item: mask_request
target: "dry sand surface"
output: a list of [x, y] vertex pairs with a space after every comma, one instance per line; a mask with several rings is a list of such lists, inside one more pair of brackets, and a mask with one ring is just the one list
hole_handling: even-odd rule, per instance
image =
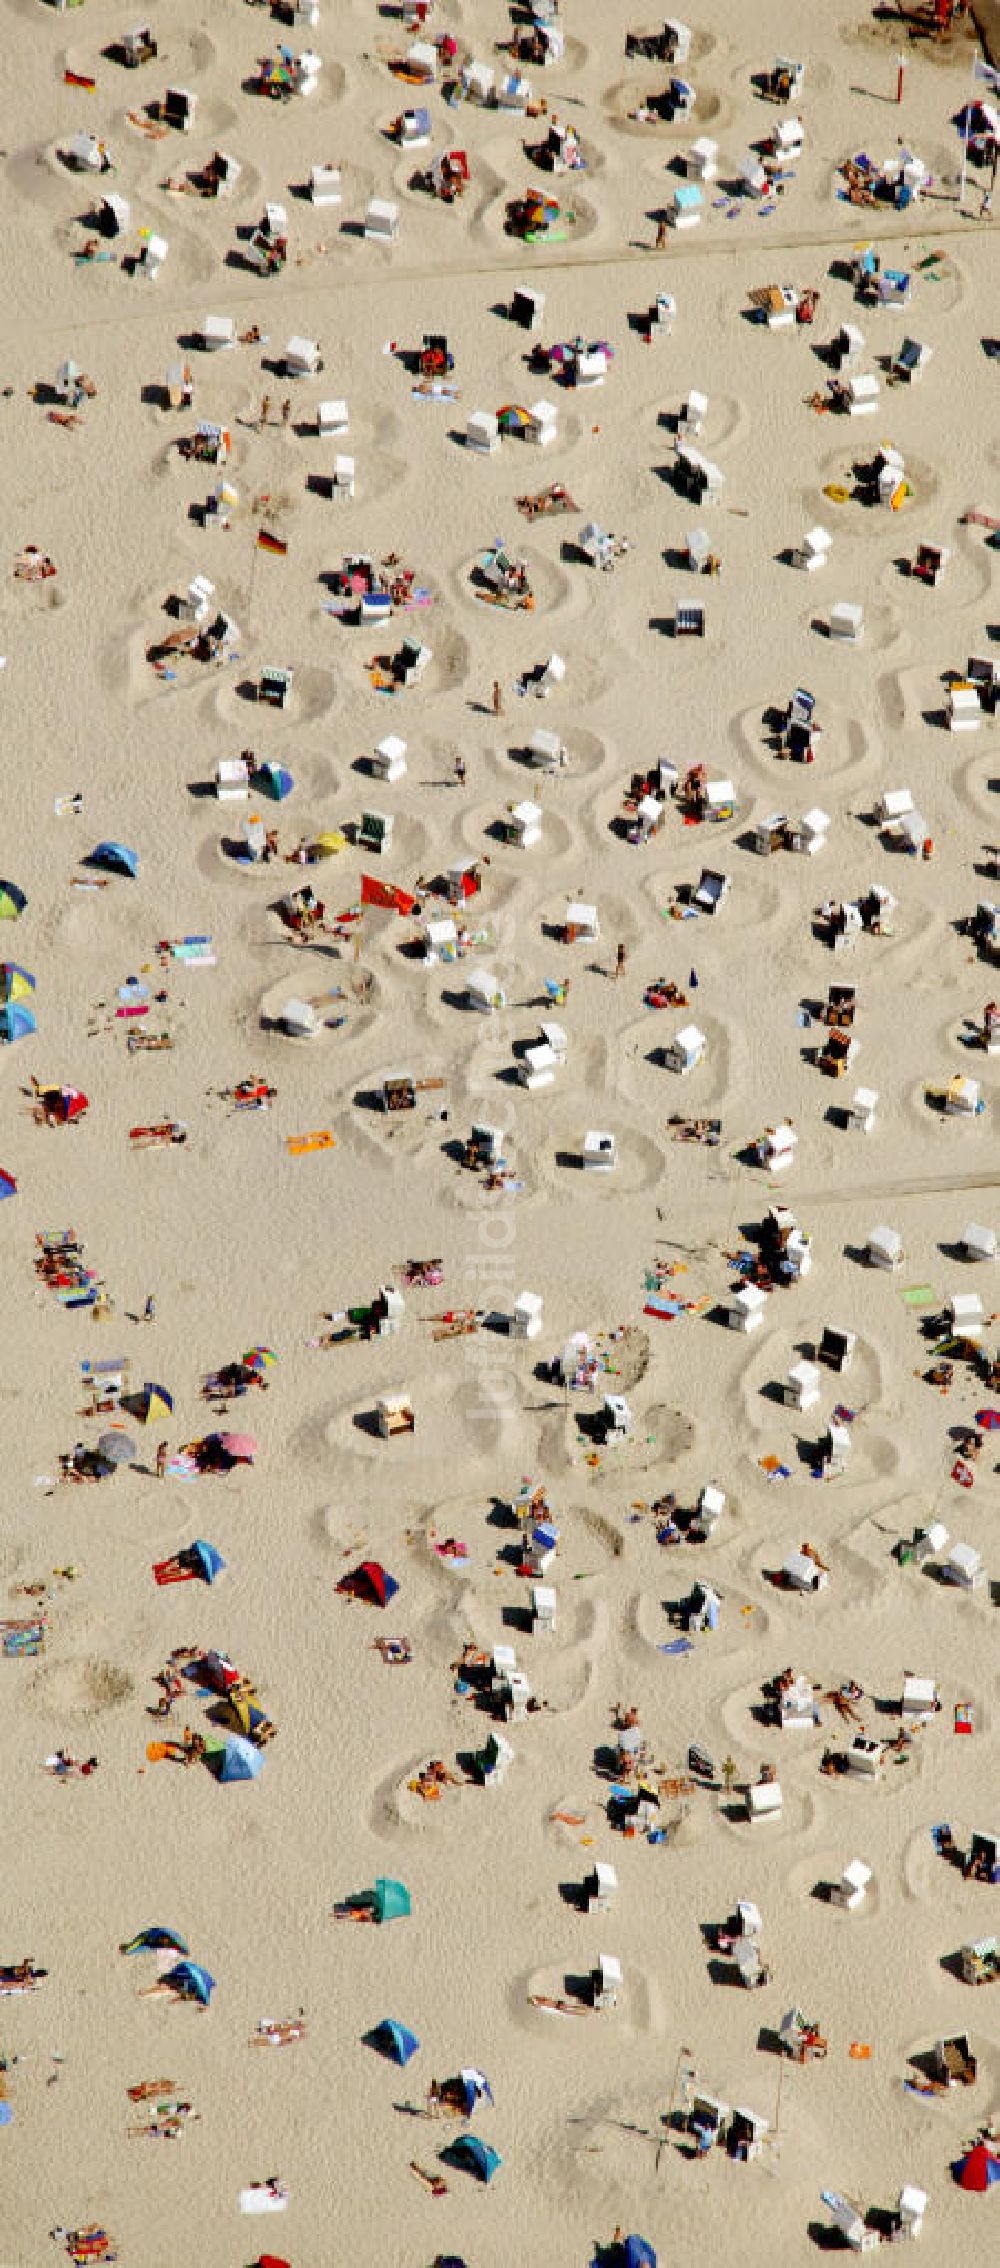
[[[37, 1034], [5, 1051], [1, 1319], [5, 1421], [4, 1614], [28, 1613], [23, 1584], [50, 1583], [45, 1653], [0, 1663], [4, 1962], [32, 1954], [47, 1981], [0, 2005], [11, 2126], [1, 2134], [3, 2268], [58, 2258], [49, 2230], [100, 2222], [134, 2268], [239, 2268], [263, 2241], [300, 2268], [423, 2268], [440, 2251], [480, 2268], [578, 2268], [620, 2223], [671, 2257], [806, 2260], [828, 2224], [821, 2188], [887, 2207], [907, 2181], [931, 2194], [923, 2247], [941, 2263], [992, 2258], [998, 2205], [954, 2186], [948, 2163], [998, 2108], [997, 1996], [963, 1986], [947, 1957], [995, 1928], [998, 1895], [935, 1857], [930, 1827], [997, 1829], [995, 1605], [895, 1561], [893, 1543], [936, 1516], [1000, 1578], [990, 1437], [968, 1492], [952, 1483], [956, 1432], [990, 1396], [962, 1359], [948, 1400], [926, 1385], [925, 1319], [957, 1291], [997, 1300], [996, 1270], [961, 1257], [965, 1223], [997, 1220], [996, 1060], [966, 1044], [996, 978], [955, 925], [993, 890], [1000, 741], [991, 715], [967, 738], [943, 730], [944, 680], [998, 638], [994, 549], [965, 508], [1000, 512], [995, 248], [975, 172], [959, 214], [957, 113], [968, 89], [973, 31], [908, 46], [903, 109], [893, 104], [900, 26], [856, 9], [698, 0], [694, 121], [639, 127], [627, 114], [671, 74], [624, 53], [643, 8], [567, 0], [565, 59], [531, 83], [581, 134], [587, 171], [552, 178], [525, 157], [545, 126], [400, 85], [387, 66], [407, 37], [371, 0], [326, 0], [315, 32], [224, 0], [161, 9], [158, 59], [129, 73], [101, 53], [128, 20], [107, 0], [70, 12], [5, 0], [3, 60], [3, 870], [29, 901], [0, 944], [36, 978]], [[278, 1728], [253, 1786], [145, 1760], [157, 1671], [182, 1643], [231, 1657]], [[488, 941], [459, 968], [424, 965], [392, 910], [300, 947], [273, 911], [282, 891], [312, 881], [332, 918], [358, 905], [363, 872], [401, 886], [488, 853], [469, 921]], [[779, 52], [806, 57], [805, 150], [770, 216], [708, 188], [701, 227], [652, 245], [694, 131], [717, 138], [723, 184], [778, 115], [751, 84]], [[599, 1772], [618, 1702], [632, 1706], [668, 1779], [697, 1741], [745, 1787], [768, 1759], [785, 1791], [780, 1822], [751, 1828], [721, 1785], [663, 1799], [663, 1841], [614, 1833]], [[894, 1736], [904, 1668], [938, 1680], [943, 1711], [874, 1782], [819, 1772], [845, 1727], [783, 1734], [760, 1722], [761, 1684], [790, 1664], [825, 1690], [856, 1679], [867, 1729]], [[507, 1729], [515, 1758], [499, 1788], [453, 1787], [425, 1804], [406, 1785], [421, 1762], [465, 1756], [490, 1730], [451, 1668], [464, 1641], [512, 1643], [544, 1709]], [[291, 801], [262, 808], [285, 848], [385, 808], [396, 832], [381, 862], [351, 844], [323, 866], [243, 865], [230, 850], [248, 806], [214, 800], [215, 765], [249, 745], [295, 775]], [[134, 1426], [140, 1461], [97, 1486], [57, 1485], [58, 1456], [101, 1429], [81, 1416], [81, 1362], [120, 1356], [175, 1397], [170, 1418]], [[209, 1430], [202, 1378], [259, 1342], [280, 1358], [228, 1418], [260, 1442], [253, 1469], [157, 1484], [153, 1452]], [[773, 1293], [754, 1337], [719, 1327], [734, 1253], [777, 1194], [813, 1238], [809, 1279]], [[814, 350], [854, 319], [872, 371], [910, 334], [935, 350], [922, 383], [888, 389], [865, 424], [806, 406], [830, 376]], [[732, 820], [687, 828], [675, 802], [643, 848], [614, 829], [630, 774], [664, 758], [734, 782]], [[757, 2163], [695, 2157], [665, 2119], [685, 2059], [704, 2087], [778, 2125]], [[528, 1475], [545, 1487], [558, 1528], [556, 1633], [528, 1636], [505, 1503]], [[384, 630], [335, 619], [324, 580], [347, 553], [394, 550], [431, 599]], [[616, 350], [606, 385], [589, 393], [531, 375], [506, 303], [519, 283], [546, 292], [542, 341], [607, 339]], [[172, 627], [163, 606], [202, 572], [239, 628], [234, 658], [155, 673], [146, 649]], [[504, 2161], [488, 2187], [437, 2160], [455, 2128], [422, 2117], [427, 2085], [481, 2065], [496, 2099], [470, 2123]], [[836, 194], [845, 156], [892, 157], [902, 133], [931, 167], [933, 191], [909, 211], [858, 211]], [[219, 1982], [209, 2010], [137, 1997], [156, 1966], [117, 1947], [146, 1923], [174, 1926]], [[115, 1305], [107, 1323], [61, 1305], [33, 1272], [36, 1232], [73, 1226]], [[398, 1336], [326, 1348], [322, 1323], [433, 1253], [444, 1282], [410, 1291]], [[754, 1996], [715, 1980], [703, 1932], [743, 1898], [761, 1907], [771, 1983]], [[821, 1078], [803, 1008], [835, 980], [857, 985], [859, 1057], [839, 1088]], [[711, 513], [674, 492], [672, 418], [693, 386], [711, 397], [700, 445], [726, 476]], [[478, 458], [461, 444], [471, 412], [555, 400], [558, 441]], [[897, 898], [891, 931], [834, 958], [814, 925], [817, 905], [878, 884]], [[513, 1082], [514, 1048], [537, 1036], [547, 980], [568, 977], [566, 1064], [541, 1093]], [[801, 1418], [775, 1389], [830, 1323], [858, 1335], [854, 1363]], [[220, 476], [176, 451], [200, 418], [229, 426], [239, 506], [218, 533], [192, 516]], [[201, 2116], [177, 2141], [126, 2139], [129, 2085], [168, 2076]], [[245, 91], [258, 57], [284, 37], [324, 58], [317, 93], [282, 106]], [[545, 1299], [541, 1338], [433, 1337], [444, 1308], [510, 1309], [525, 1286]], [[975, 2091], [904, 2092], [911, 2054], [966, 2029], [980, 2058]], [[501, 0], [440, 0], [428, 30], [491, 62], [511, 23]], [[914, 279], [908, 308], [857, 309], [842, 263], [865, 236]], [[912, 488], [899, 514], [823, 495], [891, 439]], [[649, 1506], [669, 1489], [689, 1508], [707, 1481], [728, 1497], [710, 1544], [661, 1548]], [[824, 730], [812, 770], [778, 761], [764, 719], [800, 685], [813, 691]], [[570, 1333], [620, 1328], [596, 1395], [564, 1395], [543, 1373]], [[752, 854], [753, 822], [820, 804], [831, 822], [818, 858]], [[483, 605], [472, 569], [499, 535], [529, 563], [533, 612]], [[504, 201], [532, 183], [577, 215], [559, 240], [528, 248], [504, 234]], [[450, 1150], [478, 1119], [506, 1126], [516, 1190], [491, 1194]], [[380, 1929], [336, 1926], [332, 1904], [385, 1875], [407, 1883], [412, 1915]], [[289, 206], [289, 264], [265, 281], [237, 255], [266, 198]], [[881, 792], [910, 789], [934, 856], [893, 853], [869, 817]], [[774, 332], [746, 319], [752, 288], [818, 286], [815, 325]], [[365, 665], [411, 631], [433, 650], [424, 678], [394, 698], [372, 689]], [[204, 1536], [227, 1561], [217, 1587], [156, 1588], [150, 1566]], [[472, 184], [452, 208], [409, 188], [413, 168], [454, 142], [468, 149]], [[446, 331], [457, 400], [417, 399], [399, 353]], [[720, 1628], [673, 1655], [667, 1607], [703, 1579], [721, 1594]], [[126, 120], [172, 83], [199, 95], [193, 133], [151, 139]], [[615, 2010], [545, 2012], [606, 1951], [624, 1966]], [[96, 192], [127, 197], [131, 224], [107, 261], [76, 264]], [[234, 195], [209, 203], [161, 186], [222, 147], [243, 164]], [[174, 1046], [129, 1054], [118, 989], [132, 976], [167, 994], [146, 1017]], [[774, 2028], [797, 2002], [829, 2038], [827, 2060], [801, 2069], [774, 2053]], [[633, 1437], [596, 1455], [583, 1429], [627, 1363]], [[45, 390], [68, 355], [95, 381], [75, 428], [50, 422]], [[745, 1147], [785, 1113], [799, 1132], [795, 1163], [774, 1188]], [[29, 1075], [87, 1091], [79, 1126], [33, 1124]], [[847, 1470], [820, 1484], [809, 1453], [841, 1400], [854, 1412]], [[981, 1081], [985, 1112], [970, 1122], [928, 1108], [924, 1090], [963, 1070]], [[373, 1556], [400, 1582], [384, 1613], [337, 1594], [339, 1578]], [[768, 1577], [804, 1539], [829, 1563], [829, 1587], [802, 1598]], [[857, 1855], [875, 1870], [864, 1909], [847, 1916], [814, 1893]], [[86, 890], [83, 860], [106, 837], [136, 849], [138, 875]], [[667, 917], [706, 864], [732, 881], [716, 919]], [[210, 357], [184, 344], [212, 311], [267, 339]], [[376, 1396], [400, 1386], [413, 1397], [414, 1435], [383, 1442], [370, 1429]], [[391, 1072], [439, 1082], [400, 1120], [364, 1102]], [[57, 153], [81, 129], [107, 140], [111, 180], [70, 174]], [[432, 149], [417, 158], [386, 138], [393, 116], [420, 99], [432, 108]], [[274, 2173], [289, 2186], [282, 2220], [241, 2221], [239, 2190]], [[289, 386], [269, 367], [296, 333], [319, 340], [324, 372]], [[681, 1081], [656, 1054], [691, 1019], [709, 1038], [705, 1062]], [[598, 1857], [618, 1868], [614, 1910], [587, 1916], [571, 1894]], [[543, 841], [522, 852], [496, 838], [507, 804], [536, 796]], [[587, 518], [630, 541], [606, 575], [574, 553]], [[391, 2015], [422, 2043], [404, 2073], [364, 2042]], [[514, 499], [555, 479], [580, 513], [524, 523]], [[817, 520], [833, 533], [832, 561], [810, 578], [783, 556]], [[571, 763], [552, 777], [526, 769], [523, 748], [538, 725], [564, 739]], [[362, 762], [388, 731], [407, 740], [406, 778], [380, 787]], [[334, 1020], [312, 1041], [282, 1035], [281, 1004], [302, 993]], [[704, 520], [723, 573], [698, 582], [678, 564], [688, 531]], [[378, 248], [359, 229], [370, 194], [399, 200], [398, 241]], [[569, 899], [597, 902], [600, 942], [566, 947], [557, 934]], [[256, 2023], [305, 2011], [308, 2037], [278, 2052], [249, 2045]], [[298, 192], [315, 162], [342, 166], [343, 205], [320, 210]], [[247, 699], [266, 663], [295, 669], [287, 713]], [[487, 1020], [463, 1001], [476, 966], [496, 972], [509, 1005]], [[209, 933], [215, 965], [161, 964], [158, 941]], [[277, 1090], [268, 1110], [237, 1112], [219, 1094], [253, 1073]], [[617, 1173], [579, 1170], [588, 1127], [617, 1134]], [[126, 272], [144, 227], [170, 242], [156, 282]], [[650, 346], [638, 324], [659, 290], [677, 297], [673, 335]], [[922, 541], [951, 552], [935, 590], [900, 571]], [[718, 1148], [673, 1140], [672, 1111], [721, 1119]], [[862, 1264], [871, 1228], [901, 1230], [899, 1273]], [[567, 674], [547, 704], [515, 687], [555, 650]], [[859, 1079], [881, 1097], [869, 1137], [839, 1123]], [[866, 607], [860, 648], [824, 635], [836, 600]], [[356, 458], [353, 502], [316, 492], [338, 449]], [[62, 1744], [101, 1769], [58, 1786], [41, 1767]], [[176, 1120], [189, 1139], [159, 1151], [130, 1144], [130, 1127]], [[642, 1316], [658, 1262], [689, 1313]], [[189, 359], [194, 407], [161, 406], [164, 372]], [[667, 635], [678, 602], [705, 604], [705, 642]], [[347, 398], [347, 439], [316, 438], [316, 404]], [[690, 988], [690, 1013], [644, 1006], [653, 979]], [[24, 544], [54, 560], [54, 579], [13, 579]], [[378, 1636], [406, 1635], [413, 1661], [383, 1667]], [[335, 1146], [293, 1156], [286, 1138], [324, 1128]], [[211, 1726], [195, 1695], [164, 1730]], [[413, 2158], [449, 2183], [436, 2201], [413, 2178]], [[953, 1737], [954, 1704], [973, 1704], [974, 1737]], [[261, 526], [288, 542], [284, 559], [255, 549]]]

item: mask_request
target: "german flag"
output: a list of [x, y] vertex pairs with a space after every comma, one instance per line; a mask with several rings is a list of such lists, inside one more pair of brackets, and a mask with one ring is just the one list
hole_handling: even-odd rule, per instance
[[69, 86], [86, 91], [96, 91], [96, 78], [67, 69], [64, 72], [64, 83]]
[[287, 541], [267, 530], [259, 529], [256, 540], [256, 548], [278, 557], [287, 557], [288, 547]]

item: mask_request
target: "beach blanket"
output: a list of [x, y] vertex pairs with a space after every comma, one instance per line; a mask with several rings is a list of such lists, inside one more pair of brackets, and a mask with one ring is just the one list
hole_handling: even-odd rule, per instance
[[189, 966], [217, 966], [217, 957], [212, 950], [212, 939], [210, 935], [191, 934], [178, 939], [170, 940], [168, 948], [171, 956]]
[[179, 1451], [169, 1459], [167, 1466], [167, 1477], [185, 1481], [192, 1481], [198, 1479], [198, 1469], [195, 1460], [184, 1451]]
[[21, 1658], [36, 1655], [43, 1651], [45, 1640], [45, 1625], [39, 1621], [7, 1621], [0, 1624], [0, 1654], [7, 1658]]

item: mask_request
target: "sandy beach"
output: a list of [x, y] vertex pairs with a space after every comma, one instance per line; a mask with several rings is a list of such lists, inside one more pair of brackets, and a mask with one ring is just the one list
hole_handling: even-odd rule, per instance
[[[975, 909], [1000, 899], [1000, 735], [985, 692], [967, 734], [947, 729], [972, 656], [1000, 672], [997, 255], [988, 154], [960, 183], [960, 115], [984, 38], [968, 15], [936, 42], [882, 11], [699, 2], [682, 66], [625, 51], [657, 18], [600, 0], [564, 0], [562, 56], [526, 72], [534, 115], [443, 95], [469, 58], [513, 72], [502, 0], [436, 0], [423, 30], [370, 0], [325, 0], [314, 27], [229, 0], [174, 0], [138, 70], [108, 57], [127, 20], [105, 0], [65, 10], [5, 0], [0, 427], [6, 468], [0, 654], [7, 785], [0, 870], [25, 907], [1, 928], [5, 996], [36, 1021], [0, 1055], [6, 1503], [0, 1540], [0, 1773], [6, 1797], [1, 1965], [38, 1964], [37, 1989], [0, 1993], [0, 2268], [41, 2268], [93, 2224], [130, 2268], [240, 2268], [269, 2250], [294, 2266], [623, 2268], [613, 2232], [640, 2232], [657, 2257], [799, 2263], [832, 2241], [825, 2191], [888, 2214], [905, 2184], [927, 2193], [924, 2256], [969, 2268], [994, 2256], [998, 2205], [959, 2186], [950, 2168], [1000, 2116], [1000, 1998], [962, 1981], [958, 1949], [997, 1932], [1000, 1888], [946, 1862], [931, 1833], [997, 1836], [997, 1446], [998, 1267], [969, 1257], [967, 1227], [997, 1228], [1000, 1021], [986, 1045], [998, 947]], [[771, 1207], [788, 1207], [807, 1241], [794, 1282], [775, 1265], [753, 1335], [725, 1326]], [[144, 1992], [172, 1957], [118, 1949], [151, 1925], [174, 1931], [216, 1982], [208, 2007]], [[411, 577], [388, 619], [338, 614], [338, 575], [351, 556]], [[898, 165], [904, 143], [927, 173], [912, 203], [847, 201], [844, 160]], [[689, 2112], [705, 2092], [764, 2124], [752, 2162], [692, 2140]], [[204, 1656], [235, 1666], [275, 1737], [245, 1719], [252, 1782], [219, 1784], [238, 1723]], [[737, 187], [746, 155], [793, 112], [805, 143], [763, 203]], [[767, 1984], [750, 1995], [714, 1939], [743, 1900], [759, 1908]], [[554, 404], [555, 441], [468, 445], [470, 417]], [[717, 498], [681, 494], [678, 420], [693, 391], [708, 400], [693, 442], [721, 479]], [[258, 67], [284, 44], [323, 59], [314, 93], [269, 100]], [[537, 1706], [509, 1722], [488, 1707], [494, 1647], [512, 1646]], [[172, 644], [200, 575], [227, 627], [208, 659]], [[696, 137], [719, 145], [695, 228], [668, 221]], [[333, 1915], [383, 1878], [407, 1886], [409, 1914], [362, 1928]], [[835, 1331], [852, 1357], [796, 1409], [784, 1382]], [[197, 2114], [147, 2138], [128, 2091], [154, 2079]], [[565, 385], [537, 348], [611, 346], [604, 383]], [[788, 1667], [814, 1688], [817, 1723], [782, 1729], [767, 1691]], [[964, 2034], [976, 2085], [922, 2088], [928, 2050]], [[483, 567], [499, 544], [524, 565], [530, 608], [491, 603]], [[155, 1582], [152, 1569], [204, 1539], [225, 1563], [216, 1581]], [[472, 2067], [494, 2101], [449, 2119], [427, 2090]], [[534, 190], [561, 208], [541, 242], [510, 234], [507, 206]], [[555, 1018], [565, 1041], [549, 1085], [525, 1084], [523, 1053]], [[530, 156], [557, 120], [579, 136], [581, 168], [547, 172]], [[813, 319], [770, 328], [751, 294], [818, 292]], [[457, 43], [425, 88], [392, 70], [416, 39]], [[454, 147], [470, 178], [450, 205], [411, 180]], [[862, 304], [852, 263], [864, 243], [907, 292]], [[788, 2009], [815, 2020], [828, 2052], [799, 2065], [777, 2037]], [[250, 264], [264, 205], [287, 210], [280, 273]], [[796, 688], [821, 727], [806, 765], [780, 745]], [[224, 197], [170, 189], [222, 151], [241, 169]], [[782, 108], [754, 84], [783, 54], [805, 63], [803, 90]], [[833, 951], [828, 911], [875, 895], [882, 912]], [[877, 412], [861, 422], [830, 405], [859, 372], [879, 378]], [[900, 1710], [905, 1675], [933, 1680], [941, 1707], [911, 1728]], [[337, 1586], [374, 1561], [399, 1585], [384, 1607]], [[678, 74], [695, 89], [691, 115], [635, 117]], [[149, 117], [167, 87], [198, 97], [189, 134]], [[478, 1785], [471, 1761], [496, 1733], [514, 1753], [498, 1784]], [[72, 1123], [45, 1123], [32, 1084], [87, 1097]], [[260, 2229], [240, 2194], [275, 2177], [287, 2209]], [[588, 1979], [603, 1954], [622, 1964], [616, 2006], [594, 2007]], [[797, 1138], [789, 1170], [772, 1171], [755, 1146], [785, 1120]], [[64, 153], [81, 133], [107, 145], [109, 172], [70, 170]], [[780, 1575], [806, 1543], [828, 1580], [806, 1596]], [[500, 2154], [487, 2182], [449, 2152], [469, 2132]], [[610, 1910], [588, 1912], [581, 1887], [599, 1861], [618, 1875]], [[858, 1857], [872, 1873], [856, 1912], [826, 1895]], [[389, 2018], [420, 2042], [403, 2069], [370, 2036]], [[918, 821], [910, 856], [880, 799], [905, 789]], [[573, 1333], [592, 1343], [588, 1390], [558, 1372]], [[79, 1303], [50, 1252], [59, 1231], [82, 1249]], [[495, 1128], [501, 1169], [469, 1170], [472, 1127]], [[672, 766], [647, 840], [635, 809], [657, 766]], [[358, 1322], [386, 1285], [403, 1295], [398, 1329]], [[426, 103], [430, 146], [401, 147], [392, 121]], [[427, 958], [423, 923], [454, 919], [457, 958]], [[822, 848], [799, 857], [781, 833], [819, 809]], [[781, 1816], [751, 1824], [748, 1794], [774, 1771]], [[684, 1077], [661, 1059], [691, 1024], [705, 1047]], [[940, 1575], [957, 1542], [983, 1556], [971, 1588]], [[540, 1490], [555, 1555], [510, 1508]], [[249, 792], [220, 799], [216, 769], [248, 752]], [[839, 1768], [856, 1733], [886, 1745], [871, 1772]], [[424, 335], [445, 337], [454, 369], [420, 381]], [[902, 1239], [898, 1267], [870, 1265], [868, 1238], [885, 1225]], [[393, 242], [365, 238], [370, 199], [398, 206]], [[414, 1428], [384, 1439], [377, 1403], [408, 1397]], [[691, 1629], [685, 1603], [700, 1583], [717, 1602], [717, 1628]], [[409, 637], [430, 651], [413, 684], [386, 667]], [[537, 1336], [505, 1329], [524, 1291], [544, 1303]], [[819, 574], [792, 563], [815, 526], [833, 539]], [[178, 448], [202, 427], [229, 436], [224, 462]], [[905, 339], [932, 349], [915, 383], [893, 378]], [[947, 1542], [921, 1566], [900, 1549], [939, 1521]], [[517, 289], [545, 294], [534, 333], [509, 317]], [[835, 1027], [852, 1043], [839, 1085], [820, 1066]], [[615, 1137], [613, 1172], [582, 1163], [592, 1130]], [[405, 741], [405, 773], [372, 776], [385, 736]], [[840, 604], [864, 608], [860, 643], [829, 635]], [[291, 340], [315, 341], [322, 368], [286, 376]], [[340, 169], [340, 204], [310, 199], [315, 166]], [[692, 902], [705, 869], [729, 885], [714, 915]], [[613, 540], [607, 572], [580, 553], [587, 524]], [[846, 324], [864, 345], [838, 372], [825, 351]], [[234, 348], [204, 351], [206, 317], [232, 317]], [[358, 841], [366, 812], [392, 817], [381, 854]], [[719, 572], [692, 574], [687, 543], [702, 528]], [[259, 697], [269, 668], [293, 673], [284, 709]], [[954, 1080], [977, 1082], [978, 1112], [941, 1107]], [[120, 237], [96, 225], [109, 192], [130, 208]], [[697, 1541], [703, 1489], [723, 1491], [722, 1517]], [[877, 1096], [870, 1133], [849, 1125], [858, 1087]], [[207, 1757], [150, 1756], [190, 1728]], [[478, 1014], [466, 986], [486, 973], [502, 1005]], [[378, 1107], [391, 1079], [413, 1081], [411, 1110]], [[547, 771], [528, 752], [540, 729], [566, 753]], [[935, 581], [910, 571], [922, 545], [947, 554]], [[540, 841], [513, 839], [523, 804], [540, 807]], [[597, 908], [597, 936], [572, 938], [571, 906]], [[557, 1593], [554, 1631], [530, 1607], [538, 1583]], [[695, 803], [706, 781], [730, 786], [715, 820]], [[302, 2018], [305, 2034], [278, 2047], [257, 2029]], [[901, 456], [893, 509], [871, 466]], [[622, 1397], [628, 1426], [604, 1437], [603, 1398]], [[573, 511], [518, 508], [559, 483]], [[328, 401], [347, 403], [346, 432], [317, 431]], [[172, 368], [190, 371], [190, 401], [167, 407]], [[150, 235], [169, 247], [155, 280], [141, 273]], [[677, 608], [703, 608], [703, 636], [678, 634]], [[232, 1430], [252, 1451], [190, 1450]], [[435, 886], [466, 864], [475, 895]], [[97, 1441], [132, 1443], [112, 1474]], [[270, 801], [262, 765], [295, 782]], [[348, 454], [354, 494], [329, 489]]]

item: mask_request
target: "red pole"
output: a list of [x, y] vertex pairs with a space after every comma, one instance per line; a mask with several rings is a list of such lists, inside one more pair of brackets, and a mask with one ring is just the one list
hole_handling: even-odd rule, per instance
[[901, 55], [897, 58], [898, 69], [897, 74], [897, 86], [896, 99], [897, 105], [901, 104], [903, 97], [905, 62], [905, 57]]

